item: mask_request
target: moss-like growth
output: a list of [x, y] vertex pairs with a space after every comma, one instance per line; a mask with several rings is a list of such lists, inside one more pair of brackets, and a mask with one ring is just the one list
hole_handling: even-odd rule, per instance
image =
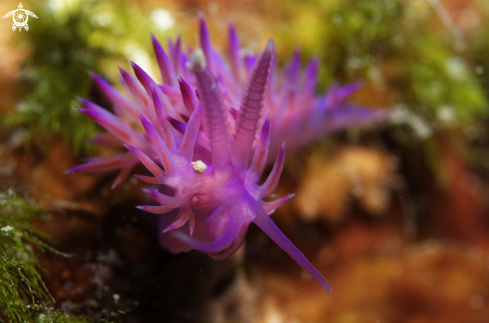
[[88, 322], [84, 319], [72, 317], [50, 306], [54, 301], [45, 286], [39, 272], [42, 270], [33, 249], [43, 252], [49, 251], [59, 253], [44, 242], [47, 238], [45, 234], [34, 227], [28, 222], [40, 218], [43, 214], [42, 210], [34, 205], [30, 201], [17, 197], [10, 189], [6, 192], [0, 190], [0, 322], [5, 322], [3, 315], [11, 322]]
[[19, 81], [25, 93], [15, 110], [3, 121], [3, 127], [22, 126], [26, 129], [27, 143], [33, 143], [40, 147], [44, 146], [45, 140], [49, 138], [60, 138], [76, 153], [83, 152], [87, 147], [85, 143], [99, 131], [97, 125], [75, 109], [81, 104], [76, 97], [85, 97], [104, 105], [104, 100], [88, 75], [89, 71], [104, 75], [117, 73], [116, 64], [126, 65], [127, 58], [134, 59], [137, 54], [145, 55], [144, 44], [149, 44], [150, 22], [146, 23], [141, 12], [124, 0], [92, 1], [75, 1], [63, 3], [51, 2], [33, 7], [32, 11], [39, 16], [39, 20], [33, 20], [30, 30], [15, 39], [32, 51], [21, 68]]
[[[373, 102], [389, 102], [392, 106], [401, 104], [432, 126], [458, 125], [464, 127], [473, 127], [481, 117], [489, 115], [488, 100], [478, 79], [477, 71], [473, 65], [472, 53], [474, 49], [469, 40], [457, 31], [456, 26], [446, 24], [439, 9], [434, 2], [415, 0], [408, 1], [398, 0], [338, 0], [326, 1], [310, 0], [302, 3], [301, 10], [294, 10], [292, 4], [281, 9], [283, 18], [289, 22], [279, 33], [279, 39], [290, 39], [291, 35], [298, 40], [299, 44], [284, 41], [289, 47], [299, 45], [307, 57], [318, 51], [322, 55], [321, 74], [321, 87], [325, 88], [331, 81], [350, 82], [361, 79], [379, 95], [389, 96], [390, 100], [373, 100]], [[301, 37], [305, 20], [310, 24], [307, 37]]]

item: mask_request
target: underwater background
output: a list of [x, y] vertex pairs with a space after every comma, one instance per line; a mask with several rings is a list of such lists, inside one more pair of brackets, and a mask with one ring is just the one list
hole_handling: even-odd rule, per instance
[[[0, 20], [0, 321], [9, 322], [349, 322], [475, 322], [489, 322], [489, 4], [484, 0], [241, 0], [237, 1], [157, 0], [22, 1], [23, 8], [38, 15], [28, 19], [29, 30], [12, 30], [12, 16]], [[181, 35], [183, 49], [198, 47], [199, 13], [205, 16], [215, 50], [225, 54], [227, 50], [228, 24], [233, 21], [240, 36], [243, 55], [261, 52], [269, 38], [274, 38], [278, 67], [286, 67], [299, 50], [302, 67], [315, 56], [319, 62], [317, 94], [358, 81], [363, 85], [348, 100], [373, 111], [387, 111], [385, 118], [371, 123], [347, 125], [288, 152], [276, 195], [296, 194], [270, 217], [334, 287], [330, 294], [252, 223], [243, 245], [232, 257], [219, 261], [196, 251], [174, 255], [159, 246], [154, 220], [134, 207], [147, 201], [142, 189], [149, 187], [131, 175], [148, 172], [139, 164], [124, 183], [111, 190], [115, 172], [65, 174], [66, 170], [82, 163], [85, 158], [115, 155], [117, 148], [93, 146], [89, 140], [104, 130], [76, 109], [84, 97], [109, 110], [112, 104], [87, 73], [93, 71], [118, 88], [120, 66], [128, 71], [132, 60], [160, 82], [160, 78], [151, 43], [151, 31], [162, 43]], [[0, 3], [1, 16], [18, 8], [18, 1], [4, 0]]]

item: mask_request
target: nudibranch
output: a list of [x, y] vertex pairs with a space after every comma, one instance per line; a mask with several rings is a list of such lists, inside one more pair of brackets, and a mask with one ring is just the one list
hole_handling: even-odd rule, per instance
[[[263, 185], [258, 185], [257, 181], [263, 173], [270, 136], [268, 120], [261, 134], [258, 145], [262, 148], [255, 153], [250, 167], [248, 167], [254, 139], [261, 113], [272, 58], [273, 42], [270, 41], [251, 73], [249, 84], [243, 96], [232, 136], [228, 136], [228, 128], [222, 95], [210, 70], [206, 68], [205, 59], [201, 51], [197, 50], [190, 58], [189, 67], [195, 75], [200, 100], [190, 117], [181, 142], [177, 147], [170, 131], [163, 130], [169, 128], [157, 95], [152, 93], [160, 132], [156, 130], [150, 122], [141, 115], [141, 121], [153, 148], [163, 169], [144, 153], [132, 147], [127, 146], [154, 175], [150, 182], [162, 184], [173, 189], [173, 196], [164, 195], [154, 189], [145, 191], [161, 206], [139, 206], [146, 211], [161, 214], [178, 208], [178, 213], [169, 225], [162, 229], [161, 244], [175, 253], [194, 249], [207, 253], [216, 258], [224, 258], [235, 252], [241, 246], [250, 222], [256, 224], [287, 252], [328, 291], [332, 289], [323, 277], [294, 245], [287, 239], [270, 218], [269, 214], [288, 199], [290, 195], [272, 202], [265, 202], [261, 199], [270, 194], [277, 184], [282, 169], [285, 151], [283, 145], [278, 155], [272, 171]], [[211, 154], [209, 166], [200, 160], [193, 162], [193, 148], [196, 143], [202, 119]]]
[[[327, 131], [384, 117], [384, 113], [371, 111], [349, 104], [345, 100], [359, 85], [335, 86], [325, 95], [315, 96], [314, 92], [317, 76], [317, 60], [313, 59], [301, 75], [298, 53], [294, 57], [291, 64], [274, 81], [274, 43], [270, 40], [261, 55], [240, 57], [240, 46], [234, 27], [230, 26], [230, 68], [213, 49], [205, 22], [201, 16], [200, 40], [202, 49], [191, 51], [188, 57], [182, 52], [180, 38], [174, 43], [169, 41], [169, 56], [153, 36], [153, 44], [163, 83], [158, 85], [139, 65], [131, 63], [136, 78], [121, 68], [121, 81], [128, 94], [124, 95], [98, 76], [92, 74], [93, 79], [113, 104], [113, 113], [85, 99], [80, 99], [85, 107], [79, 110], [109, 131], [95, 138], [93, 142], [104, 145], [125, 147], [128, 151], [115, 156], [94, 158], [66, 172], [121, 170], [113, 185], [121, 183], [137, 163], [142, 163], [154, 176], [136, 176], [144, 181], [167, 189], [145, 189], [146, 193], [159, 204], [139, 206], [139, 209], [159, 215], [159, 244], [175, 253], [196, 249], [218, 259], [230, 256], [241, 246], [250, 223], [255, 223], [328, 291], [332, 289], [321, 274], [275, 225], [270, 216], [277, 208], [291, 198], [292, 193], [274, 201], [264, 201], [276, 188], [282, 171], [285, 154], [285, 142], [293, 147], [297, 147]], [[263, 185], [259, 183], [270, 156], [277, 156], [271, 172]]]

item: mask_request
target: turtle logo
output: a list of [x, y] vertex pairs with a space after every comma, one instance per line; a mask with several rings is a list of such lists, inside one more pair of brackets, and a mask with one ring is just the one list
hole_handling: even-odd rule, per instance
[[28, 21], [28, 16], [38, 19], [38, 17], [32, 12], [28, 10], [23, 9], [23, 5], [19, 2], [18, 9], [10, 11], [4, 17], [3, 15], [3, 19], [8, 17], [13, 16], [13, 21], [12, 30], [14, 31], [18, 28], [20, 33], [23, 27], [27, 32], [29, 29], [29, 27], [27, 23]]

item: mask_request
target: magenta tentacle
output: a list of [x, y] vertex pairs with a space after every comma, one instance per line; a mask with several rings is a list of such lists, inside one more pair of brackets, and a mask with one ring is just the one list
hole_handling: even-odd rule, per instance
[[176, 74], [172, 63], [170, 59], [159, 42], [153, 34], [151, 34], [152, 43], [155, 54], [160, 71], [163, 83], [167, 85], [171, 85], [176, 86]]
[[163, 139], [159, 135], [151, 124], [141, 115], [140, 116], [141, 122], [149, 137], [154, 150], [158, 156], [160, 163], [164, 168], [166, 173], [170, 174], [174, 171], [175, 167], [172, 156]]
[[138, 145], [139, 141], [139, 134], [135, 133], [131, 128], [125, 126], [118, 121], [116, 116], [105, 110], [96, 110], [85, 108], [79, 108], [77, 109], [83, 113], [110, 132], [122, 141], [134, 145]]
[[150, 103], [148, 95], [147, 95], [141, 87], [139, 83], [127, 72], [123, 69], [119, 67], [119, 70], [127, 87], [133, 98], [134, 99], [144, 108], [145, 108], [149, 107], [149, 103]]
[[251, 151], [252, 145], [261, 115], [260, 113], [263, 107], [263, 102], [269, 75], [273, 49], [274, 45], [272, 40], [270, 40], [260, 58], [256, 64], [250, 78], [247, 88], [242, 97], [238, 118], [235, 125], [232, 145], [231, 147], [234, 159], [233, 162], [236, 167], [243, 172], [247, 169]]
[[268, 153], [268, 149], [270, 141], [270, 117], [267, 117], [263, 125], [258, 143], [256, 148], [254, 154], [253, 160], [250, 168], [248, 171], [250, 179], [257, 183], [264, 170], [267, 162]]
[[204, 18], [203, 14], [199, 14], [200, 31], [199, 35], [200, 45], [204, 54], [207, 68], [211, 71], [213, 71], [213, 53], [212, 55], [213, 50], [211, 41], [207, 25]]
[[174, 209], [163, 205], [155, 206], [144, 205], [142, 206], [136, 206], [136, 208], [137, 208], [144, 211], [155, 214], [164, 214]]
[[90, 75], [97, 85], [108, 98], [115, 104], [121, 108], [127, 113], [137, 119], [138, 111], [137, 107], [119, 92], [117, 90], [96, 74], [90, 72]]
[[263, 202], [262, 200], [261, 204], [263, 208], [266, 212], [269, 216], [270, 215], [278, 208], [293, 197], [296, 194], [289, 194], [285, 196], [283, 196], [283, 197], [273, 201], [269, 202]]
[[239, 38], [237, 34], [236, 29], [233, 23], [230, 23], [229, 28], [229, 54], [231, 62], [231, 68], [234, 78], [240, 85], [241, 81], [240, 71], [241, 69], [240, 46]]
[[199, 104], [194, 110], [189, 121], [183, 137], [182, 142], [179, 149], [181, 155], [185, 157], [189, 160], [193, 158], [194, 146], [199, 134], [199, 130], [202, 120], [203, 112]]
[[164, 171], [145, 154], [137, 149], [133, 147], [126, 145], [124, 146], [135, 155], [136, 155], [143, 165], [156, 177], [160, 179], [160, 180], [164, 178]]
[[158, 95], [157, 94], [154, 88], [151, 93], [152, 93], [153, 103], [154, 107], [159, 130], [161, 137], [164, 141], [168, 150], [172, 151], [176, 148], [175, 143], [174, 137], [166, 116], [162, 105]]
[[178, 35], [174, 46], [172, 52], [171, 50], [171, 55], [174, 68], [175, 71], [177, 75], [179, 74], [180, 70], [180, 64], [179, 64], [181, 57], [182, 53], [181, 52], [181, 37], [182, 36]]
[[185, 82], [181, 76], [178, 76], [177, 78], [182, 96], [183, 102], [185, 106], [187, 111], [191, 114], [197, 105], [197, 98], [196, 98], [194, 93], [189, 85]]
[[229, 148], [230, 146], [226, 118], [221, 95], [217, 86], [215, 78], [205, 66], [198, 53], [194, 53], [193, 59], [191, 59], [190, 64], [191, 68], [195, 74], [199, 91], [200, 99], [204, 113], [204, 122], [206, 134], [209, 139], [213, 156], [212, 157], [212, 164], [214, 169], [224, 168], [230, 165], [230, 153]]
[[[143, 86], [147, 93], [149, 95], [153, 97], [153, 92], [157, 93], [158, 98], [160, 101], [166, 114], [171, 113], [170, 107], [171, 105], [166, 95], [163, 94], [163, 93], [156, 83], [143, 69], [133, 62], [130, 63], [136, 76]], [[151, 118], [151, 114], [145, 117]]]
[[281, 173], [282, 172], [285, 158], [285, 144], [283, 143], [281, 148], [277, 156], [275, 163], [269, 176], [265, 182], [265, 183], [259, 188], [263, 190], [262, 196], [267, 196], [271, 194], [276, 187], [279, 181]]
[[322, 275], [307, 259], [290, 240], [286, 237], [269, 217], [263, 212], [257, 212], [256, 216], [252, 222], [256, 224], [262, 230], [278, 245], [286, 252], [328, 292], [333, 291], [330, 285]]
[[135, 177], [143, 181], [144, 182], [151, 184], [159, 184], [159, 182], [158, 178], [148, 176], [140, 175], [135, 175]]

